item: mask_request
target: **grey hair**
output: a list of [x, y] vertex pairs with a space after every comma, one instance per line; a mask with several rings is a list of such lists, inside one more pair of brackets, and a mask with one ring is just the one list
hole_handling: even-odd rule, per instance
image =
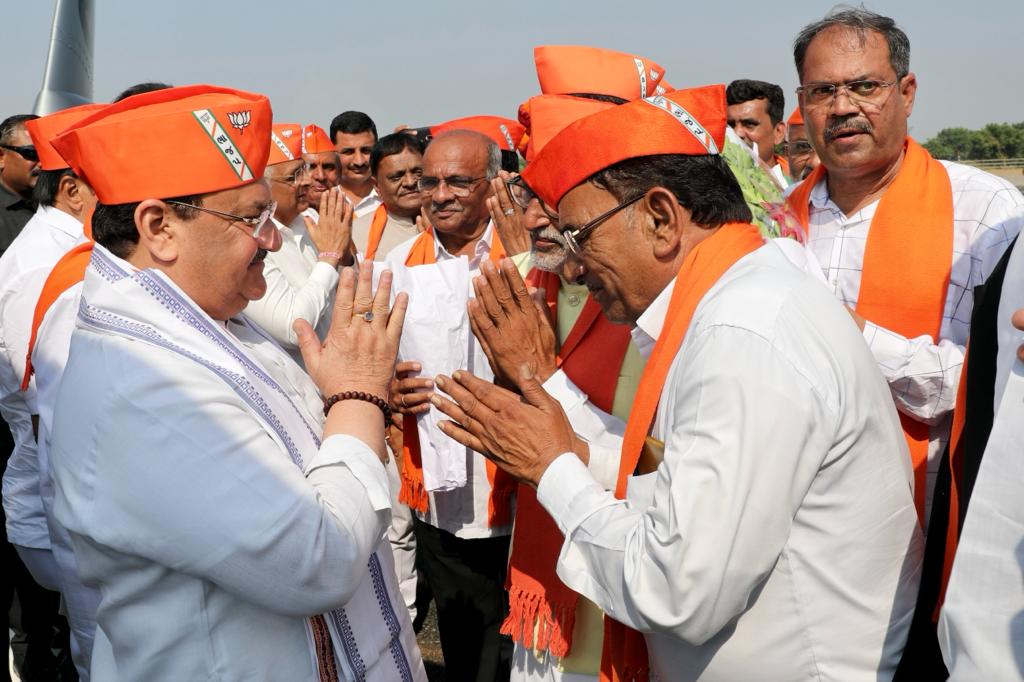
[[487, 165], [485, 173], [486, 179], [490, 180], [497, 177], [498, 173], [502, 166], [502, 157], [500, 147], [493, 141], [489, 140], [487, 146]]
[[0, 123], [0, 144], [10, 144], [16, 132], [19, 128], [24, 126], [25, 122], [39, 117], [34, 114], [21, 114], [9, 116]]
[[867, 39], [868, 32], [880, 33], [886, 40], [889, 50], [889, 61], [899, 80], [909, 74], [910, 56], [910, 43], [906, 34], [893, 19], [870, 11], [863, 7], [853, 7], [840, 5], [831, 10], [823, 19], [805, 26], [796, 37], [793, 47], [794, 59], [799, 78], [803, 82], [803, 68], [808, 47], [814, 38], [824, 30], [834, 27], [841, 27], [853, 30], [857, 33], [863, 45]]

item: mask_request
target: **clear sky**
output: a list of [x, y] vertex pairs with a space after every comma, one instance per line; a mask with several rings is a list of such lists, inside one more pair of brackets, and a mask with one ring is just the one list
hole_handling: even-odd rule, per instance
[[[787, 111], [794, 107], [796, 80], [790, 42], [803, 25], [824, 15], [833, 3], [802, 0], [676, 0], [637, 2], [633, 0], [522, 0], [502, 3], [461, 0], [392, 1], [264, 0], [96, 0], [95, 99], [106, 102], [126, 86], [143, 80], [162, 80], [176, 85], [203, 82], [263, 92], [271, 98], [276, 120], [318, 124], [326, 128], [334, 115], [349, 108], [369, 112], [383, 132], [400, 123], [427, 125], [472, 114], [516, 115], [517, 104], [539, 91], [532, 60], [532, 47], [539, 44], [586, 44], [637, 53], [660, 63], [676, 88], [752, 77], [781, 84], [787, 96]], [[986, 123], [1024, 120], [1024, 94], [1021, 71], [1024, 0], [931, 1], [927, 0], [871, 0], [867, 8], [895, 17], [911, 37], [911, 66], [919, 81], [918, 99], [911, 121], [911, 133], [923, 140], [950, 126], [980, 127]], [[11, 2], [4, 12], [6, 28], [0, 55], [6, 74], [2, 116], [30, 110], [42, 81], [54, 4], [49, 0]]]

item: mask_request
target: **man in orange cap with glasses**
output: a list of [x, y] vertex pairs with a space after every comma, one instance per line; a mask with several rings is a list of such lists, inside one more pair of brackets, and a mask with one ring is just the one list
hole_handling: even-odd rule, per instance
[[98, 111], [62, 133], [52, 143], [76, 173], [90, 183], [99, 199], [92, 221], [95, 242], [83, 284], [81, 306], [55, 411], [51, 456], [56, 490], [55, 515], [72, 534], [81, 577], [102, 591], [91, 670], [94, 678], [172, 680], [213, 678], [426, 680], [410, 623], [399, 598], [384, 534], [390, 512], [383, 433], [388, 411], [385, 401], [407, 299], [401, 294], [389, 315], [390, 273], [383, 273], [377, 295], [371, 294], [371, 271], [342, 275], [332, 327], [322, 344], [307, 321], [296, 322], [308, 376], [242, 310], [265, 293], [264, 258], [281, 244], [270, 218], [274, 208], [264, 172], [271, 141], [271, 110], [265, 96], [199, 84], [138, 95]]
[[808, 137], [807, 132], [799, 106], [797, 106], [787, 120], [786, 125], [786, 157], [789, 167], [791, 178], [796, 182], [804, 179], [820, 165], [820, 161]]
[[[719, 155], [726, 128], [724, 85], [673, 92], [608, 109], [572, 123], [547, 144], [523, 174], [543, 201], [558, 210], [560, 228], [590, 291], [610, 320], [629, 325], [647, 363], [624, 431], [588, 431], [594, 408], [584, 404], [561, 406], [545, 392], [529, 364], [516, 376], [520, 396], [461, 371], [434, 381], [451, 399], [435, 394], [433, 402], [454, 421], [441, 424], [445, 433], [490, 455], [504, 470], [537, 489], [537, 498], [565, 534], [557, 575], [570, 587], [591, 599], [607, 614], [601, 675], [606, 680], [687, 679], [890, 679], [903, 646], [915, 591], [921, 543], [911, 496], [909, 466], [888, 391], [847, 313], [777, 243], [762, 240], [733, 175]], [[622, 446], [614, 493], [601, 486], [587, 466], [612, 442]]]
[[298, 338], [292, 327], [296, 318], [308, 321], [321, 337], [329, 327], [339, 266], [352, 264], [351, 235], [352, 208], [335, 188], [320, 194], [317, 221], [303, 213], [310, 207], [309, 192], [311, 181], [301, 150], [302, 128], [297, 124], [274, 124], [271, 134], [271, 146], [265, 173], [276, 208], [272, 219], [282, 236], [282, 248], [267, 255], [264, 274], [267, 285], [266, 294], [245, 307], [247, 316], [260, 325], [300, 364], [302, 360], [298, 347]]

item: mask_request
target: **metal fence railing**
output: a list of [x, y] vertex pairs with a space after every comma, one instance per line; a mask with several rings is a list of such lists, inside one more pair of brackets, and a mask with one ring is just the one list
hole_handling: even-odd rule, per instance
[[1024, 168], [1024, 158], [1009, 158], [1005, 159], [997, 159], [975, 160], [963, 159], [957, 161], [960, 163], [984, 169], [1003, 169]]

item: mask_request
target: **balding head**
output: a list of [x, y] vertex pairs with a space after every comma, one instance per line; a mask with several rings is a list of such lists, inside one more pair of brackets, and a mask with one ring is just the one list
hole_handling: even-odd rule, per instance
[[482, 234], [489, 220], [486, 198], [491, 194], [490, 179], [496, 177], [501, 163], [500, 149], [490, 138], [478, 132], [466, 130], [454, 130], [439, 135], [428, 145], [423, 161], [423, 175], [420, 181], [423, 205], [434, 228], [441, 234], [457, 234], [465, 238]]

